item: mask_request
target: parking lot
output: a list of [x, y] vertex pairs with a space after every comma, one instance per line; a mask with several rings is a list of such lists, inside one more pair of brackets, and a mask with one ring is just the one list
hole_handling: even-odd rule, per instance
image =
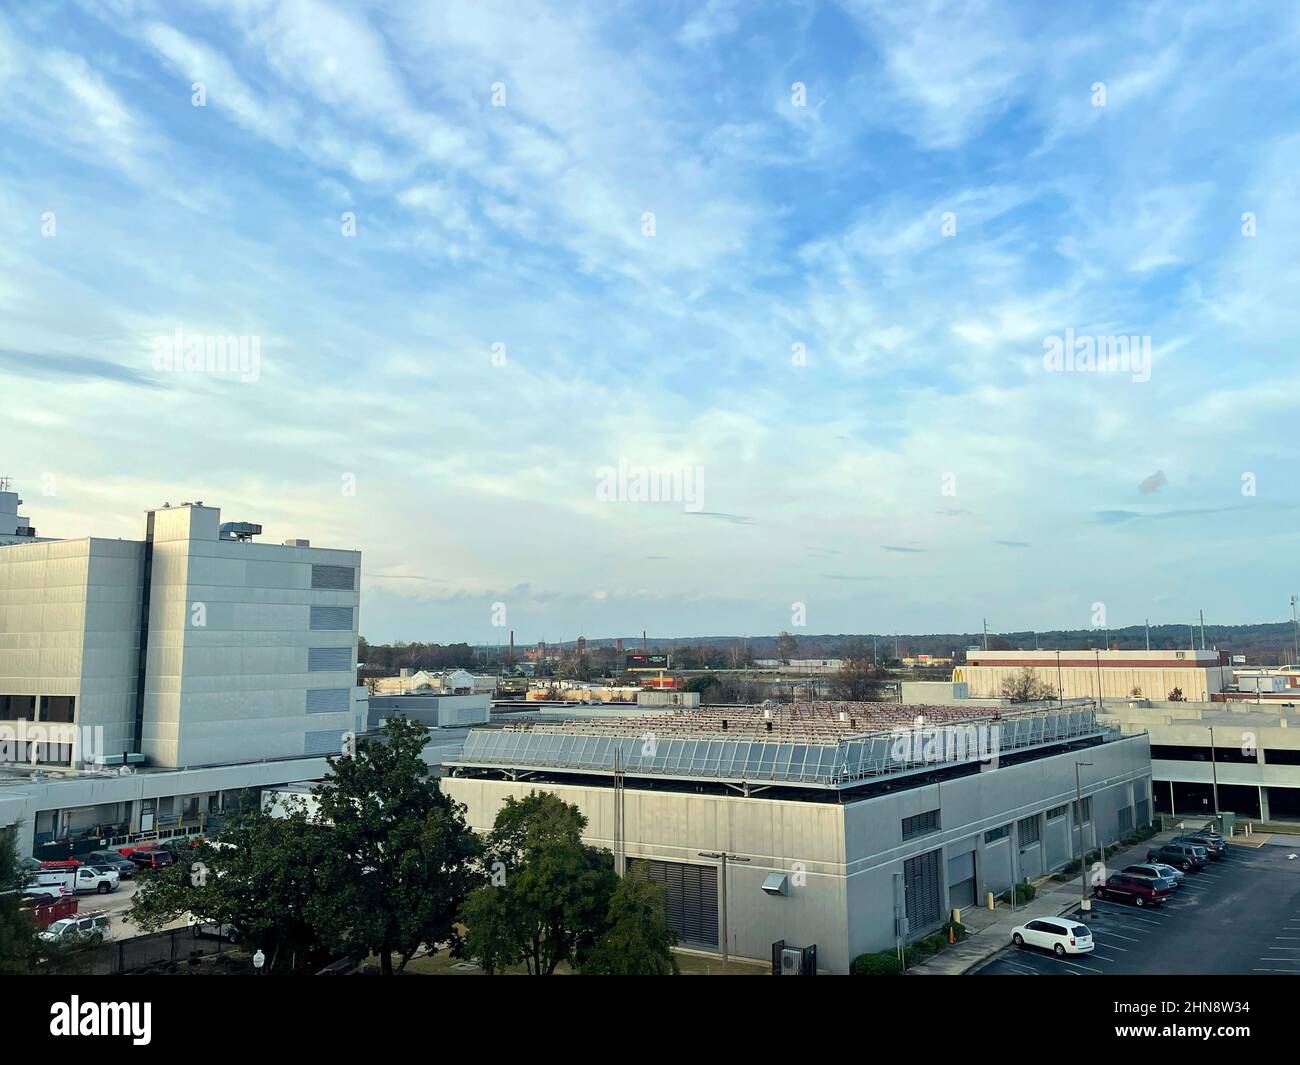
[[[1288, 843], [1251, 848], [1231, 844], [1224, 859], [1211, 863], [1202, 873], [1189, 873], [1183, 887], [1161, 906], [1140, 908], [1128, 903], [1092, 900], [1093, 913], [1084, 917], [1077, 908], [1070, 914], [1092, 928], [1095, 948], [1091, 953], [1060, 958], [1035, 948], [1008, 946], [973, 973], [979, 975], [1273, 974], [1300, 973], [1300, 848]], [[1031, 905], [1025, 909], [1025, 921], [1052, 913], [1036, 913]]]

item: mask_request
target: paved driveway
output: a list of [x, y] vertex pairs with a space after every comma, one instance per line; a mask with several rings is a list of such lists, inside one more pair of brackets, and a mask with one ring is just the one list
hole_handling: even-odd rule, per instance
[[[1300, 858], [1292, 858], [1288, 848], [1230, 846], [1227, 857], [1198, 874], [1189, 874], [1184, 887], [1160, 908], [1139, 908], [1129, 904], [1093, 900], [1093, 915], [1081, 919], [1093, 929], [1096, 948], [1091, 954], [1059, 958], [1036, 949], [1008, 946], [973, 973], [979, 975], [1300, 974]], [[1027, 912], [1025, 919], [1046, 915]]]

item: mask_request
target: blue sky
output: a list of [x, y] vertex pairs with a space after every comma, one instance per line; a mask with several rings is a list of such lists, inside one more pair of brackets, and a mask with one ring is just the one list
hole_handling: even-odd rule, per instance
[[[1300, 10], [1289, 4], [670, 4], [162, 3], [0, 4], [0, 388], [7, 443], [2, 459], [43, 535], [139, 536], [145, 507], [199, 497], [282, 538], [364, 550], [362, 631], [371, 638], [498, 640], [493, 603], [521, 641], [595, 635], [801, 632], [860, 632], [1087, 627], [1104, 603], [1106, 624], [1282, 619], [1294, 587], [1296, 338], [1300, 331]], [[1149, 337], [1149, 374], [1051, 371], [1043, 362], [1046, 341], [1068, 335]], [[156, 342], [183, 334], [259, 338], [257, 377], [157, 369]], [[599, 497], [599, 469], [620, 464], [699, 477], [702, 506]]]

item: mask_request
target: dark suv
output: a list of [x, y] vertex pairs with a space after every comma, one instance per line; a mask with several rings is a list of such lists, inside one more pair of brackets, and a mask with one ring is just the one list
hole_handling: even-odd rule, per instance
[[175, 864], [175, 856], [171, 851], [161, 848], [154, 849], [133, 851], [129, 856], [130, 860], [134, 863], [137, 868], [148, 869], [157, 869]]
[[1209, 833], [1196, 832], [1174, 837], [1171, 843], [1182, 844], [1187, 844], [1204, 847], [1211, 858], [1217, 860], [1224, 857], [1227, 845], [1223, 838]]
[[1204, 869], [1207, 863], [1207, 852], [1203, 846], [1183, 843], [1171, 843], [1148, 852], [1146, 860], [1171, 865], [1185, 872]]
[[115, 850], [101, 850], [91, 852], [83, 856], [83, 860], [86, 864], [96, 867], [107, 868], [118, 873], [120, 879], [130, 879], [134, 874], [136, 867], [131, 860]]

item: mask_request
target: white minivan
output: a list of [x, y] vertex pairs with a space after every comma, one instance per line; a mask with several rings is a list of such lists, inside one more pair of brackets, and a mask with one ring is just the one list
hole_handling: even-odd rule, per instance
[[1051, 950], [1059, 956], [1092, 952], [1094, 945], [1090, 929], [1071, 919], [1059, 917], [1040, 917], [1013, 929], [1012, 939], [1017, 947], [1030, 946]]

